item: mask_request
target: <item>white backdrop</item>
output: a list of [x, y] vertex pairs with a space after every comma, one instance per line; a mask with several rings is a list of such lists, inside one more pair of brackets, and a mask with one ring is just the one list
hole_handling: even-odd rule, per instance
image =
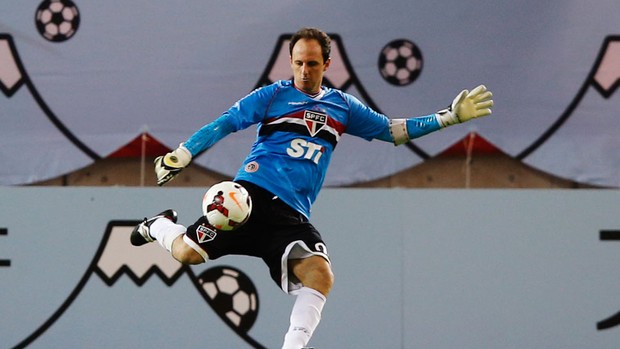
[[[510, 155], [540, 169], [568, 179], [599, 185], [620, 185], [620, 123], [616, 121], [620, 104], [616, 91], [620, 76], [620, 34], [616, 25], [620, 19], [620, 1], [527, 1], [498, 3], [490, 0], [458, 1], [329, 1], [317, 0], [310, 6], [300, 1], [222, 2], [188, 1], [109, 1], [75, 0], [80, 20], [76, 33], [66, 41], [50, 42], [37, 32], [35, 15], [42, 0], [0, 1], [0, 161], [11, 166], [0, 166], [0, 185], [23, 184], [55, 177], [88, 165], [122, 147], [145, 131], [172, 149], [258, 85], [277, 79], [290, 77], [285, 56], [279, 56], [284, 38], [302, 26], [317, 26], [334, 35], [334, 64], [326, 76], [334, 85], [356, 95], [391, 117], [426, 115], [446, 106], [460, 90], [484, 83], [495, 92], [495, 116], [442, 131], [414, 142], [417, 153], [405, 146], [399, 147], [345, 137], [339, 146], [325, 184], [332, 186], [369, 180], [395, 173], [435, 155], [474, 131]], [[400, 38], [413, 42], [420, 50], [419, 78], [404, 87], [390, 84], [380, 75], [379, 56], [385, 45]], [[254, 139], [254, 127], [226, 139], [195, 160], [200, 165], [233, 176]]]

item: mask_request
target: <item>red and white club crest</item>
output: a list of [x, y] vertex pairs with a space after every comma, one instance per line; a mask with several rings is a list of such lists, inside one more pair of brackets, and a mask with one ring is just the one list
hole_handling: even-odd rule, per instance
[[315, 136], [326, 124], [327, 118], [326, 114], [314, 111], [306, 110], [304, 113], [304, 121], [309, 131], [311, 136]]

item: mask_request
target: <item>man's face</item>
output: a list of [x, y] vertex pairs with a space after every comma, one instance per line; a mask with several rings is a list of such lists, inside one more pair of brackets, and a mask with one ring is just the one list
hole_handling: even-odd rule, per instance
[[323, 60], [321, 47], [317, 40], [311, 39], [309, 40], [301, 39], [295, 43], [292, 52], [291, 61], [291, 65], [294, 75], [294, 83], [297, 88], [309, 94], [314, 94], [319, 92], [324, 73], [327, 69], [330, 63], [329, 58], [325, 63]]

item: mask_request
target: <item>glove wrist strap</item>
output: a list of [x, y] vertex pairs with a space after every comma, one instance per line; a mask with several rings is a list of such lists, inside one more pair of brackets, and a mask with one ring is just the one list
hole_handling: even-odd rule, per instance
[[442, 128], [443, 128], [456, 124], [461, 123], [461, 122], [456, 113], [452, 111], [451, 107], [448, 108], [443, 110], [439, 111], [435, 114], [438, 122]]
[[171, 152], [166, 155], [163, 160], [164, 165], [174, 168], [182, 168], [188, 166], [192, 159], [192, 156], [189, 150], [181, 143], [178, 148]]

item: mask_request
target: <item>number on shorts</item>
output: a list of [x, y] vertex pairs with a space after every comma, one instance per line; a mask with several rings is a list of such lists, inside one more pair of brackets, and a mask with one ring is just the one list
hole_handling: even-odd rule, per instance
[[325, 244], [321, 242], [315, 244], [315, 250], [318, 252], [320, 252], [326, 255], [328, 255], [327, 248]]

